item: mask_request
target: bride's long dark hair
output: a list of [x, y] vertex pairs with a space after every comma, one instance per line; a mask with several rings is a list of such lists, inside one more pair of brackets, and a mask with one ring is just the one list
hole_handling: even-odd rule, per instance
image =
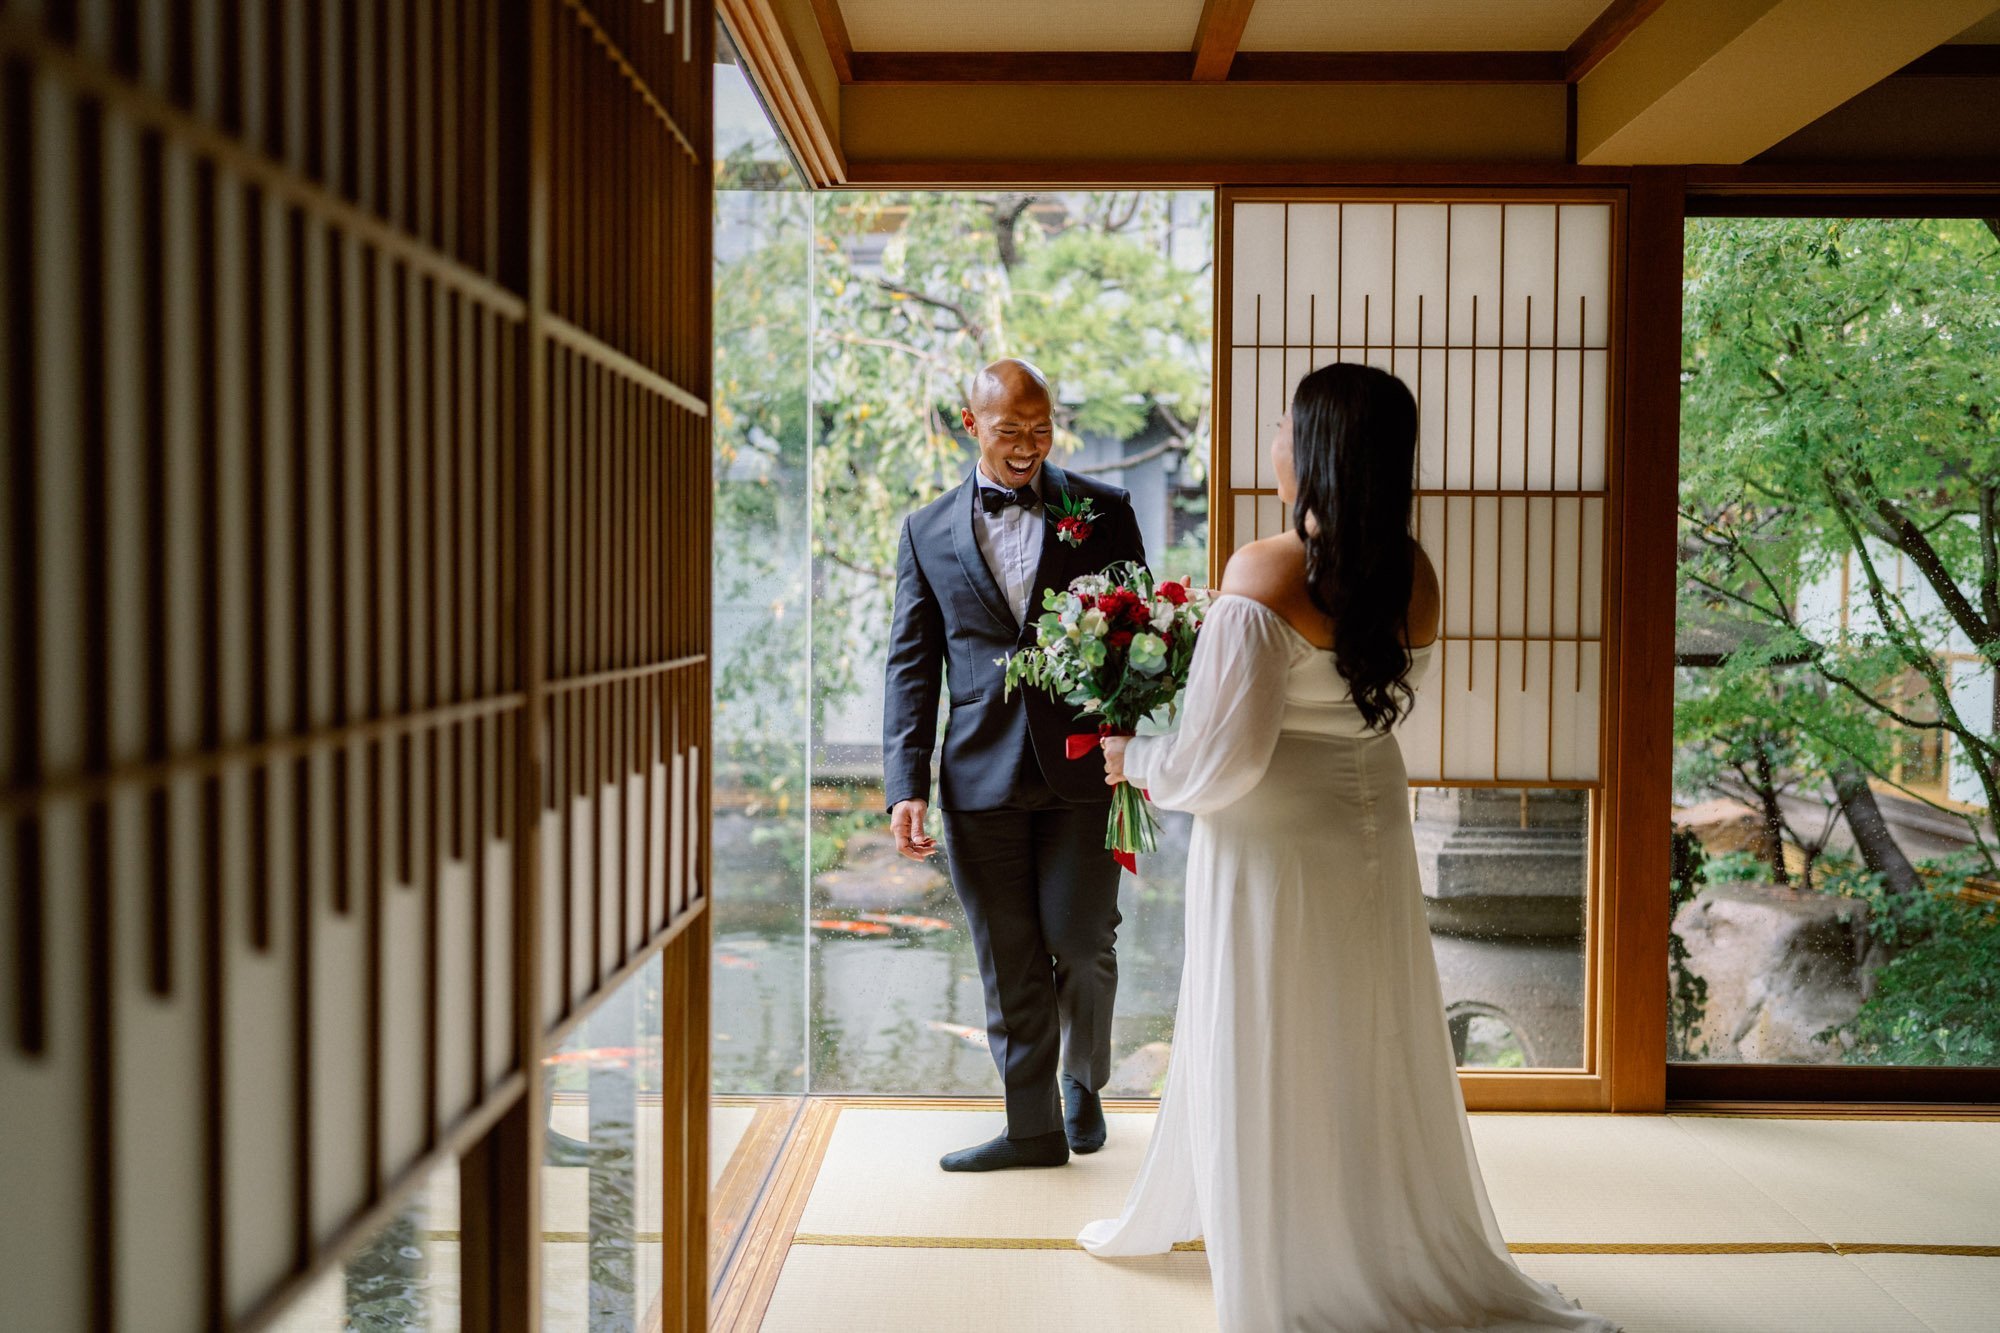
[[1298, 385], [1292, 401], [1292, 449], [1298, 487], [1292, 524], [1304, 543], [1309, 600], [1333, 622], [1335, 663], [1368, 727], [1386, 732], [1406, 713], [1414, 698], [1407, 678], [1412, 659], [1404, 640], [1416, 566], [1410, 534], [1416, 443], [1416, 405], [1405, 383], [1387, 372], [1361, 364], [1335, 363], [1309, 373]]

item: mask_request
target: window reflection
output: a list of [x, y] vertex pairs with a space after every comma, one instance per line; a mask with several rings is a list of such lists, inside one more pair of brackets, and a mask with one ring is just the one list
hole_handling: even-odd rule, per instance
[[326, 1272], [272, 1323], [273, 1333], [446, 1333], [461, 1328], [459, 1176], [457, 1159], [446, 1159], [431, 1172], [394, 1217], [345, 1263]]
[[556, 1052], [544, 1059], [545, 1121], [542, 1188], [544, 1327], [595, 1333], [625, 1333], [638, 1328], [659, 1294], [661, 1281], [660, 1142], [663, 1127], [660, 1006], [661, 956], [656, 952], [636, 974], [593, 1009]]

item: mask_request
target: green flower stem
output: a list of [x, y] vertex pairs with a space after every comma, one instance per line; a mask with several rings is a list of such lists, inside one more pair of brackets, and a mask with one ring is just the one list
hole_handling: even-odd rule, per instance
[[1138, 853], [1150, 853], [1157, 849], [1158, 822], [1151, 806], [1138, 787], [1128, 781], [1115, 786], [1105, 845], [1108, 850]]

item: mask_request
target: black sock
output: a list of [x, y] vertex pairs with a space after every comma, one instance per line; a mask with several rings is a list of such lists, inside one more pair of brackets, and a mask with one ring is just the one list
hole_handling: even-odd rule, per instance
[[1073, 1151], [1082, 1154], [1092, 1153], [1102, 1148], [1106, 1140], [1107, 1129], [1100, 1097], [1077, 1080], [1065, 1075], [1063, 1081], [1066, 1132], [1069, 1145]]
[[940, 1161], [941, 1169], [958, 1172], [977, 1172], [1026, 1167], [1052, 1167], [1067, 1164], [1069, 1150], [1064, 1131], [1059, 1130], [1020, 1139], [1010, 1138], [1004, 1135], [978, 1145], [946, 1154]]

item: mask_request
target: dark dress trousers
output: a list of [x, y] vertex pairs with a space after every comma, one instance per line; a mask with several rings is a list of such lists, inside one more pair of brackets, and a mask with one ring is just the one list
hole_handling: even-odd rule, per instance
[[[1024, 624], [1017, 619], [980, 549], [973, 525], [978, 486], [973, 476], [905, 520], [901, 535], [884, 707], [884, 776], [887, 807], [907, 799], [930, 799], [940, 695], [948, 682], [949, 697], [937, 796], [954, 887], [965, 908], [985, 991], [990, 1047], [1005, 1088], [1009, 1135], [1026, 1137], [1063, 1128], [1057, 1068], [1094, 1091], [1109, 1081], [1119, 870], [1103, 844], [1110, 793], [1098, 751], [1076, 761], [1065, 758], [1065, 738], [1087, 728], [1072, 706], [1025, 684], [1005, 698], [1003, 657], [1033, 645], [1044, 592], [1123, 560], [1144, 562], [1143, 541], [1126, 491], [1044, 463], [1041, 551]], [[1056, 538], [1055, 515], [1064, 497], [1088, 498], [1096, 510], [1091, 537], [1075, 548]]]

